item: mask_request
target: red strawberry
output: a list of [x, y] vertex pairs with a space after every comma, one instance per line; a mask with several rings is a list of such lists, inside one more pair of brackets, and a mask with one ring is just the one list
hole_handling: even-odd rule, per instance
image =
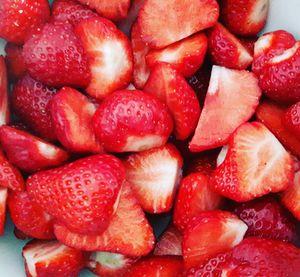
[[0, 27], [0, 37], [10, 42], [18, 44], [23, 44], [26, 37], [34, 28], [44, 23], [49, 19], [50, 13], [49, 4], [47, 0], [25, 0], [21, 1], [17, 0], [2, 0], [0, 8], [0, 16], [1, 20]]
[[255, 44], [257, 42], [258, 38], [257, 36], [247, 37], [242, 37], [240, 36], [236, 38], [238, 38], [238, 39], [246, 49], [247, 49], [251, 56], [255, 55], [254, 54], [254, 50]]
[[6, 214], [6, 206], [8, 193], [8, 189], [6, 188], [0, 187], [0, 235], [1, 237], [4, 233], [5, 224]]
[[53, 222], [52, 217], [43, 211], [42, 208], [30, 199], [28, 194], [25, 190], [24, 192], [13, 192], [9, 194], [8, 203], [11, 218], [16, 227], [22, 232], [28, 236], [40, 239], [54, 239], [55, 237], [53, 231]]
[[193, 218], [197, 216], [200, 212], [205, 211], [214, 210], [220, 207], [222, 199], [209, 185], [209, 180], [208, 176], [202, 173], [195, 173], [190, 175], [189, 175], [182, 180], [179, 187], [179, 190], [175, 204], [175, 207], [173, 217], [173, 221], [179, 230], [183, 231], [188, 225]]
[[161, 213], [170, 211], [172, 207], [176, 191], [181, 175], [181, 169], [183, 162], [179, 152], [172, 144], [166, 144], [168, 145], [158, 148], [151, 149], [143, 152], [130, 155], [124, 162], [124, 167], [125, 165], [127, 179], [131, 184], [134, 192], [142, 208], [149, 213]]
[[151, 68], [155, 65], [160, 62], [166, 62], [171, 64], [176, 69], [184, 76], [190, 76], [194, 74], [203, 64], [207, 48], [207, 38], [204, 33], [199, 33], [175, 43], [163, 49], [157, 50], [153, 50], [148, 53], [146, 57], [147, 64]]
[[46, 86], [40, 82], [35, 80], [28, 75], [25, 75], [14, 85], [12, 97], [12, 103], [14, 112], [18, 115], [21, 120], [31, 128], [39, 135], [47, 140], [55, 140], [56, 138], [52, 121], [49, 105], [50, 100], [52, 99], [56, 92], [55, 88]]
[[81, 22], [76, 26], [75, 31], [77, 35], [80, 39], [87, 54], [90, 63], [91, 77], [91, 81], [86, 90], [89, 95], [98, 99], [101, 99], [110, 93], [119, 89], [126, 88], [131, 79], [133, 64], [132, 59], [132, 52], [128, 38], [110, 21], [104, 18], [98, 17], [92, 17]]
[[208, 212], [200, 212], [196, 218], [192, 220], [184, 232], [182, 247], [185, 268], [197, 266], [202, 263], [218, 254], [229, 250], [241, 242], [247, 230], [247, 225], [233, 214], [223, 211], [212, 211]]
[[24, 247], [22, 253], [24, 260], [26, 272], [26, 277], [44, 276], [67, 277], [77, 277], [84, 264], [84, 256], [82, 252], [78, 250], [70, 248], [58, 242], [54, 241], [31, 241]]
[[297, 103], [293, 105], [286, 111], [285, 116], [283, 120], [284, 121], [284, 125], [293, 133], [296, 138], [300, 139], [300, 102], [297, 102]]
[[261, 31], [265, 25], [267, 19], [269, 7], [269, 0], [225, 0], [221, 2], [221, 17], [224, 23], [229, 29], [232, 32], [236, 34], [247, 36], [255, 35]]
[[139, 12], [138, 23], [141, 28], [142, 37], [145, 42], [148, 42], [151, 48], [162, 48], [187, 37], [195, 33], [212, 26], [216, 23], [219, 15], [219, 7], [217, 1], [213, 0], [192, 0], [187, 3], [180, 0], [166, 0], [162, 1], [158, 0], [147, 0]]
[[[113, 152], [118, 152], [141, 151], [161, 146], [165, 144], [173, 129], [173, 124], [172, 119], [166, 107], [153, 96], [141, 91], [135, 90], [121, 90], [113, 93], [104, 99], [104, 100], [99, 106], [94, 117], [94, 123], [96, 134], [106, 150]], [[118, 113], [118, 116], [113, 116]]]
[[55, 132], [58, 139], [64, 147], [73, 152], [89, 152], [96, 153], [102, 151], [102, 147], [96, 139], [95, 133], [93, 127], [92, 118], [96, 110], [96, 105], [93, 103], [85, 96], [79, 92], [69, 87], [64, 87], [54, 96], [51, 102], [51, 114]]
[[263, 124], [256, 122], [242, 124], [230, 138], [228, 150], [224, 161], [216, 170], [212, 175], [211, 184], [219, 194], [239, 202], [244, 202], [269, 193], [281, 191], [288, 187], [293, 177], [293, 160], [289, 154], [275, 137]]
[[188, 162], [187, 174], [198, 173], [202, 173], [207, 175], [211, 175], [216, 168], [216, 165], [217, 155], [214, 150], [213, 152], [207, 152], [201, 153], [194, 159]]
[[119, 204], [117, 210], [108, 227], [101, 235], [83, 235], [72, 232], [62, 225], [57, 223], [54, 227], [56, 237], [65, 244], [69, 246], [87, 251], [97, 251], [116, 252], [125, 255], [138, 257], [147, 255], [154, 248], [154, 235], [152, 229], [147, 220], [130, 187], [130, 184], [125, 183], [122, 188]]
[[23, 50], [23, 54], [26, 66], [32, 77], [50, 86], [62, 86], [64, 85], [85, 87], [89, 84], [90, 76], [89, 63], [79, 39], [75, 35], [72, 27], [69, 23], [61, 21], [52, 21], [47, 23], [30, 36], [24, 45]]
[[246, 47], [244, 47], [242, 43], [222, 25], [218, 23], [209, 31], [208, 40], [209, 52], [213, 62], [218, 65], [224, 66], [229, 68], [240, 69], [244, 69], [248, 68], [251, 64], [253, 59], [250, 53]]
[[22, 170], [28, 172], [32, 172], [51, 167], [57, 166], [65, 162], [69, 157], [68, 153], [62, 149], [54, 145], [40, 139], [26, 132], [7, 126], [2, 126], [0, 129], [0, 141], [3, 149], [7, 156], [9, 161], [13, 164], [18, 167]]
[[181, 74], [169, 64], [165, 63], [159, 63], [152, 69], [151, 74], [143, 90], [153, 95], [154, 95], [162, 101], [165, 102], [174, 120], [175, 126], [175, 135], [177, 139], [182, 140], [188, 138], [195, 129], [200, 115], [200, 106], [195, 93]]
[[5, 62], [3, 56], [0, 56], [0, 126], [6, 124], [8, 124], [10, 117], [9, 111], [8, 96], [8, 84], [6, 67]]
[[231, 70], [224, 67], [214, 66], [212, 72], [209, 86], [203, 109], [196, 130], [189, 147], [192, 152], [197, 152], [218, 147], [227, 144], [230, 136], [240, 125], [250, 119], [259, 103], [259, 99], [261, 95], [261, 91], [258, 85], [258, 82], [254, 74], [246, 71]]

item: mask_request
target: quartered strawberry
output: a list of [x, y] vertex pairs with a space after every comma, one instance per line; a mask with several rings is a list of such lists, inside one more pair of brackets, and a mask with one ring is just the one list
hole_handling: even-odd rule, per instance
[[139, 13], [138, 19], [138, 23], [140, 26], [143, 40], [149, 44], [151, 48], [162, 48], [187, 37], [202, 30], [213, 26], [217, 21], [219, 14], [219, 7], [217, 1], [213, 0], [194, 0], [190, 1], [174, 0], [166, 0], [162, 1], [158, 0], [146, 0]]
[[3, 56], [0, 56], [0, 126], [6, 124], [8, 124], [10, 119], [9, 109], [8, 96], [8, 85], [7, 72], [5, 62]]
[[94, 125], [97, 137], [103, 145], [105, 150], [113, 152], [118, 152], [141, 151], [164, 145], [168, 139], [173, 129], [173, 124], [172, 119], [165, 105], [159, 101], [156, 97], [142, 91], [134, 90], [117, 91], [106, 97], [99, 106], [94, 117]]
[[181, 177], [181, 169], [183, 165], [183, 160], [178, 150], [172, 144], [167, 144], [167, 145], [137, 153], [131, 155], [123, 162], [126, 170], [126, 177], [132, 186], [132, 188], [142, 208], [149, 213], [161, 213], [170, 211], [172, 207], [177, 187]]
[[228, 212], [215, 210], [217, 211], [202, 212], [198, 214], [198, 216], [193, 219], [184, 231], [182, 247], [185, 268], [195, 267], [218, 254], [229, 250], [241, 242], [247, 230], [247, 225], [236, 216]]
[[230, 139], [226, 156], [224, 161], [215, 171], [212, 176], [210, 182], [217, 192], [225, 196], [238, 202], [242, 202], [250, 200], [272, 192], [278, 192], [286, 189], [292, 180], [293, 176], [293, 161], [290, 155], [271, 132], [262, 124], [257, 122], [242, 124], [235, 132]]
[[238, 36], [237, 38], [248, 51], [252, 57], [254, 54], [254, 50], [255, 44], [259, 38], [256, 36], [246, 37]]
[[209, 183], [209, 178], [206, 174], [200, 173], [194, 173], [183, 178], [180, 184], [175, 204], [175, 207], [173, 217], [173, 221], [175, 225], [179, 230], [183, 231], [189, 224], [192, 219], [197, 216], [200, 212], [205, 211], [214, 210], [220, 207], [222, 200], [221, 196], [214, 191], [211, 187]]
[[287, 110], [283, 119], [284, 125], [293, 133], [296, 138], [300, 139], [300, 102], [298, 102], [293, 105]]
[[208, 151], [210, 152], [205, 152], [201, 153], [195, 158], [189, 161], [188, 160], [187, 174], [198, 173], [206, 174], [207, 175], [211, 175], [216, 168], [217, 154], [219, 152], [213, 151]]
[[92, 119], [96, 109], [96, 105], [90, 101], [87, 97], [76, 90], [68, 87], [63, 87], [53, 98], [51, 102], [50, 109], [55, 133], [58, 139], [65, 148], [72, 152], [82, 152], [86, 153], [90, 152], [93, 153], [102, 152], [102, 147], [96, 139], [95, 133], [93, 128]]
[[75, 31], [81, 42], [89, 59], [91, 75], [91, 80], [86, 90], [89, 95], [98, 99], [101, 99], [116, 90], [126, 88], [130, 82], [132, 75], [133, 64], [132, 59], [132, 52], [128, 38], [110, 21], [104, 18], [98, 17], [93, 17], [83, 21], [76, 25]]
[[221, 24], [217, 23], [213, 28], [209, 30], [208, 37], [208, 47], [210, 55], [212, 60], [215, 64], [230, 68], [237, 69], [246, 69], [251, 65], [253, 58], [247, 48], [243, 46], [243, 44]]
[[227, 144], [230, 136], [240, 125], [250, 119], [259, 103], [259, 99], [261, 95], [261, 91], [258, 85], [258, 81], [254, 74], [247, 71], [243, 71], [228, 69], [224, 67], [214, 66], [212, 70], [211, 78], [203, 109], [196, 130], [189, 147], [191, 151], [196, 152], [219, 147]]
[[18, 44], [23, 44], [26, 37], [34, 28], [46, 22], [50, 15], [50, 11], [49, 4], [47, 0], [25, 0], [21, 1], [17, 0], [2, 0], [0, 8], [0, 16], [1, 20], [0, 25], [0, 37], [10, 42]]
[[69, 157], [68, 153], [62, 149], [28, 133], [9, 126], [2, 126], [0, 129], [0, 140], [2, 148], [6, 154], [10, 162], [22, 170], [28, 172], [32, 172], [51, 167], [54, 167], [60, 165], [66, 161]]
[[181, 74], [169, 64], [165, 63], [158, 63], [152, 70], [149, 78], [144, 88], [147, 93], [154, 95], [159, 99], [166, 104], [173, 118], [175, 124], [174, 129], [176, 139], [183, 140], [189, 137], [195, 130], [200, 114], [200, 106], [195, 93]]
[[35, 31], [27, 40], [23, 47], [23, 55], [27, 69], [32, 77], [50, 86], [73, 86], [86, 87], [89, 83], [90, 79], [90, 75], [89, 63], [80, 41], [74, 33], [72, 25], [69, 23], [61, 21], [51, 21]]
[[3, 187], [0, 187], [0, 235], [1, 237], [4, 233], [5, 224], [6, 216], [6, 206], [8, 193], [8, 189]]
[[66, 277], [76, 277], [84, 266], [85, 259], [83, 253], [80, 251], [66, 246], [56, 241], [31, 241], [24, 246], [22, 253], [25, 265], [26, 273], [27, 277], [47, 276]]
[[236, 34], [247, 36], [255, 35], [261, 31], [265, 25], [267, 19], [269, 8], [269, 0], [225, 0], [221, 2], [221, 18], [224, 23], [229, 29], [232, 32]]
[[27, 236], [39, 239], [54, 239], [55, 237], [53, 231], [53, 218], [49, 214], [45, 213], [41, 207], [31, 200], [27, 192], [25, 191], [23, 192], [13, 192], [9, 194], [8, 202], [8, 206], [10, 214], [12, 221], [17, 228]]
[[204, 33], [199, 33], [175, 43], [163, 49], [156, 50], [152, 50], [147, 54], [146, 59], [148, 66], [151, 68], [160, 62], [165, 62], [170, 64], [184, 76], [192, 76], [203, 64], [207, 48], [207, 38]]
[[52, 87], [49, 87], [36, 80], [32, 78], [27, 74], [18, 81], [14, 86], [12, 94], [12, 103], [13, 109], [16, 115], [27, 125], [43, 138], [47, 140], [55, 140], [56, 138], [52, 121], [49, 105], [50, 101], [56, 93], [56, 89]]
[[116, 213], [112, 218], [108, 227], [101, 235], [83, 235], [72, 232], [62, 225], [57, 223], [54, 227], [56, 237], [65, 244], [71, 247], [81, 249], [87, 251], [100, 251], [111, 252], [136, 257], [144, 256], [150, 253], [154, 246], [154, 236], [153, 231], [136, 199], [134, 194], [131, 189], [130, 184], [125, 183], [122, 188], [119, 204]]

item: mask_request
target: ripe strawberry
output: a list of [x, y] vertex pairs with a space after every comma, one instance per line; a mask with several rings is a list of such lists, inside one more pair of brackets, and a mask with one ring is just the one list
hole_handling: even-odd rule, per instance
[[88, 251], [100, 251], [111, 252], [136, 257], [144, 256], [150, 253], [154, 246], [154, 235], [152, 229], [147, 220], [131, 189], [130, 184], [125, 183], [122, 188], [119, 204], [116, 213], [112, 218], [108, 227], [101, 235], [84, 235], [72, 232], [62, 225], [57, 223], [54, 227], [56, 237], [65, 244], [71, 247]]
[[172, 144], [168, 144], [161, 147], [148, 150], [138, 153], [130, 155], [123, 163], [125, 167], [127, 180], [131, 183], [134, 192], [142, 208], [149, 213], [161, 213], [170, 211], [172, 207], [177, 187], [181, 177], [181, 169], [183, 165], [183, 161], [178, 150]]
[[175, 125], [175, 135], [178, 140], [183, 140], [189, 137], [195, 129], [200, 115], [200, 106], [195, 93], [181, 74], [169, 64], [165, 63], [158, 63], [152, 70], [149, 78], [144, 88], [144, 91], [155, 96], [162, 101], [165, 102], [173, 118]]
[[26, 277], [44, 276], [67, 277], [76, 277], [84, 266], [84, 256], [82, 252], [78, 250], [70, 248], [56, 241], [31, 241], [24, 247], [22, 253], [24, 260], [26, 272]]
[[56, 138], [52, 121], [49, 105], [50, 101], [56, 93], [56, 89], [52, 87], [48, 87], [40, 82], [35, 80], [28, 75], [25, 75], [14, 85], [12, 97], [12, 102], [13, 110], [22, 121], [31, 128], [39, 135], [43, 138], [47, 140], [55, 140]]
[[202, 30], [213, 26], [217, 21], [219, 14], [219, 7], [217, 1], [213, 0], [193, 0], [188, 2], [179, 0], [166, 0], [162, 1], [158, 0], [146, 0], [139, 13], [138, 22], [141, 28], [142, 39], [149, 44], [151, 48], [162, 48], [187, 37]]
[[[99, 106], [94, 117], [94, 127], [99, 140], [107, 151], [118, 152], [141, 151], [164, 145], [168, 139], [173, 129], [173, 124], [172, 119], [165, 105], [160, 102], [153, 96], [141, 91], [135, 90], [121, 90], [113, 93], [105, 98], [103, 102]], [[113, 116], [118, 113], [118, 116]]]
[[192, 76], [203, 64], [207, 48], [207, 38], [204, 33], [199, 33], [175, 43], [163, 49], [156, 50], [152, 50], [147, 54], [146, 59], [148, 66], [152, 69], [158, 62], [165, 62], [170, 64], [184, 76]]
[[[203, 109], [196, 130], [189, 147], [191, 151], [196, 152], [219, 147], [227, 144], [230, 136], [240, 125], [250, 119], [259, 103], [259, 99], [261, 95], [261, 91], [258, 85], [258, 82], [254, 74], [246, 71], [231, 70], [224, 67], [214, 66], [212, 72], [209, 86]], [[235, 111], [233, 116], [233, 111]]]
[[211, 152], [205, 152], [201, 153], [195, 158], [189, 161], [188, 162], [187, 174], [198, 173], [206, 174], [207, 175], [211, 175], [216, 168], [216, 165], [217, 155], [215, 151]]
[[47, 23], [42, 27], [36, 30], [28, 39], [24, 45], [23, 50], [23, 55], [28, 71], [32, 77], [50, 86], [74, 86], [85, 87], [89, 84], [90, 76], [89, 63], [79, 39], [74, 35], [73, 28], [69, 23], [61, 21], [52, 21]]
[[217, 23], [213, 28], [209, 30], [208, 41], [208, 47], [210, 55], [212, 60], [215, 64], [230, 68], [239, 69], [246, 69], [251, 65], [253, 58], [247, 48], [243, 46], [243, 44], [221, 24]]
[[216, 170], [212, 175], [211, 184], [217, 192], [224, 196], [239, 202], [244, 202], [269, 193], [281, 191], [288, 187], [293, 177], [293, 160], [289, 154], [275, 137], [263, 124], [256, 122], [242, 124], [230, 138], [228, 150], [224, 161]]
[[40, 139], [28, 133], [9, 126], [2, 126], [0, 129], [0, 141], [3, 149], [7, 156], [9, 161], [16, 166], [22, 170], [28, 172], [32, 172], [51, 167], [57, 166], [65, 162], [69, 157], [68, 153], [62, 149], [54, 145]]
[[248, 51], [252, 57], [254, 55], [254, 51], [255, 43], [257, 42], [258, 38], [257, 36], [247, 37], [238, 36], [237, 38]]
[[300, 112], [300, 102], [298, 102], [293, 105], [287, 110], [283, 119], [284, 123], [284, 124], [293, 134], [296, 138], [300, 139], [300, 122], [299, 118]]
[[0, 187], [0, 235], [1, 237], [4, 233], [5, 224], [6, 216], [6, 206], [8, 193], [8, 189], [6, 188]]
[[83, 21], [76, 25], [75, 32], [80, 39], [87, 54], [89, 60], [91, 73], [91, 80], [86, 90], [89, 95], [98, 99], [102, 99], [107, 95], [119, 89], [126, 88], [130, 82], [132, 74], [133, 63], [132, 60], [132, 52], [128, 38], [110, 21], [104, 18], [98, 17], [93, 17]]
[[0, 13], [1, 22], [0, 25], [0, 37], [10, 42], [18, 44], [23, 44], [26, 37], [34, 28], [48, 21], [50, 14], [49, 4], [47, 0], [25, 0], [21, 1], [17, 0], [1, 0]]
[[10, 119], [9, 109], [8, 98], [8, 84], [6, 67], [5, 62], [3, 56], [0, 56], [0, 126], [8, 123]]

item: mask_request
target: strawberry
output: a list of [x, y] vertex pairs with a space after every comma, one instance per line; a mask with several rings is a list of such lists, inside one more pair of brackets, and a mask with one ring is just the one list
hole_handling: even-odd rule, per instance
[[196, 127], [200, 114], [200, 106], [195, 93], [181, 74], [169, 64], [165, 63], [158, 63], [152, 70], [149, 78], [144, 88], [144, 91], [156, 96], [162, 101], [165, 102], [174, 120], [175, 126], [175, 135], [178, 140], [183, 140], [189, 137]]
[[5, 224], [6, 216], [6, 206], [8, 193], [8, 189], [6, 188], [0, 187], [0, 235], [1, 237], [4, 233]]
[[2, 0], [0, 8], [0, 16], [1, 20], [0, 27], [0, 37], [10, 42], [18, 44], [23, 44], [26, 37], [34, 28], [46, 22], [50, 15], [50, 11], [49, 4], [47, 0], [25, 0], [21, 1], [17, 0]]
[[10, 119], [9, 109], [8, 98], [8, 84], [6, 67], [5, 62], [3, 56], [0, 56], [0, 126], [8, 123]]
[[269, 0], [225, 0], [221, 2], [221, 18], [227, 28], [232, 32], [236, 34], [241, 35], [248, 36], [255, 35], [261, 31], [265, 25], [267, 19], [269, 7]]
[[[241, 71], [229, 69], [224, 67], [214, 66], [212, 70], [211, 78], [203, 109], [196, 130], [189, 147], [191, 151], [196, 152], [219, 147], [227, 144], [230, 136], [240, 125], [250, 119], [259, 103], [259, 99], [261, 95], [261, 91], [258, 85], [257, 79], [254, 74], [246, 71]], [[234, 117], [231, 113], [235, 110]], [[219, 121], [221, 117], [223, 121]]]
[[148, 66], [152, 69], [158, 62], [164, 62], [172, 64], [173, 68], [177, 69], [183, 76], [192, 76], [203, 64], [207, 48], [207, 38], [204, 33], [199, 33], [175, 43], [163, 49], [156, 50], [152, 50], [147, 54], [146, 59]]
[[242, 43], [222, 25], [218, 22], [213, 28], [209, 30], [208, 41], [208, 46], [210, 55], [212, 60], [215, 64], [230, 68], [239, 69], [244, 69], [248, 68], [251, 64], [253, 59], [250, 53], [246, 47], [244, 47]]
[[76, 25], [75, 32], [80, 39], [87, 54], [89, 60], [91, 73], [91, 80], [86, 90], [89, 95], [98, 99], [101, 99], [116, 90], [126, 88], [130, 82], [132, 75], [133, 62], [132, 61], [132, 52], [128, 38], [110, 21], [104, 18], [98, 17], [93, 17], [83, 21]]
[[247, 201], [262, 196], [271, 192], [278, 192], [286, 189], [289, 185], [293, 177], [293, 160], [289, 154], [275, 137], [263, 124], [256, 122], [242, 124], [235, 132], [230, 139], [227, 153], [224, 161], [216, 170], [212, 175], [211, 184], [217, 192], [224, 196], [239, 202]]
[[211, 175], [216, 168], [216, 164], [217, 156], [214, 150], [213, 152], [209, 151], [211, 152], [204, 152], [197, 155], [197, 158], [195, 158], [189, 161], [188, 162], [187, 174], [198, 173], [202, 173], [207, 175]]
[[295, 137], [299, 139], [300, 137], [300, 123], [299, 119], [300, 111], [300, 102], [298, 102], [293, 105], [287, 110], [283, 119], [284, 123], [285, 126], [292, 132]]
[[162, 48], [187, 37], [202, 30], [213, 26], [217, 21], [219, 14], [219, 7], [217, 1], [213, 0], [192, 0], [187, 2], [178, 0], [166, 0], [162, 1], [158, 0], [146, 0], [139, 13], [138, 22], [141, 28], [142, 39], [149, 44], [151, 48]]
[[14, 86], [12, 96], [12, 102], [13, 110], [22, 121], [31, 128], [39, 135], [43, 138], [47, 140], [55, 140], [56, 138], [52, 121], [49, 105], [50, 101], [56, 93], [56, 89], [52, 87], [49, 87], [36, 80], [32, 78], [28, 75], [24, 75]]
[[87, 97], [74, 89], [67, 87], [63, 87], [52, 99], [50, 107], [54, 129], [57, 137], [64, 147], [73, 152], [89, 152], [96, 153], [102, 151], [102, 147], [96, 139], [95, 133], [93, 127], [92, 118], [96, 110], [96, 105], [90, 101]]
[[258, 38], [257, 36], [246, 37], [238, 36], [237, 38], [248, 51], [252, 57], [254, 55], [254, 51], [255, 43], [257, 42]]
[[181, 168], [183, 164], [182, 158], [178, 150], [172, 144], [168, 144], [159, 148], [150, 149], [143, 152], [130, 155], [124, 162], [127, 180], [131, 183], [134, 192], [142, 208], [149, 213], [161, 213], [170, 211], [172, 207], [177, 187], [181, 177]]
[[57, 166], [65, 162], [69, 157], [68, 153], [62, 149], [58, 147], [28, 133], [24, 131], [19, 130], [9, 126], [2, 126], [0, 129], [0, 141], [3, 149], [7, 156], [9, 161], [16, 166], [22, 170], [28, 172], [32, 172], [51, 167]]
[[8, 205], [10, 213], [11, 218], [16, 227], [27, 236], [32, 237], [39, 239], [54, 239], [55, 237], [53, 231], [53, 220], [51, 216], [43, 211], [41, 207], [31, 200], [27, 192], [26, 191], [22, 192], [13, 192], [9, 194], [8, 201]]
[[150, 253], [154, 246], [154, 235], [152, 229], [147, 220], [131, 189], [130, 184], [125, 183], [122, 188], [119, 204], [116, 213], [112, 218], [108, 227], [101, 235], [84, 235], [72, 232], [62, 225], [57, 223], [54, 227], [56, 237], [65, 244], [69, 246], [87, 251], [97, 251], [116, 252], [121, 254], [135, 257], [144, 256]]
[[[165, 105], [159, 101], [153, 96], [144, 92], [136, 90], [121, 90], [113, 93], [104, 99], [97, 110], [94, 116], [94, 125], [97, 137], [107, 151], [118, 152], [141, 151], [161, 146], [165, 144], [173, 129], [173, 124], [172, 119]], [[118, 113], [117, 117], [113, 116]]]
[[24, 260], [26, 272], [26, 277], [44, 276], [67, 277], [77, 277], [84, 264], [84, 256], [82, 252], [78, 250], [70, 248], [56, 241], [32, 241], [27, 243], [23, 249], [22, 253]]
[[218, 254], [229, 250], [241, 242], [247, 230], [247, 225], [233, 214], [223, 211], [211, 211], [199, 213], [197, 217], [193, 219], [184, 231], [182, 247], [185, 268], [197, 266], [202, 263]]
[[79, 39], [75, 35], [71, 24], [61, 21], [51, 21], [35, 31], [27, 40], [23, 47], [23, 55], [27, 69], [32, 77], [50, 86], [61, 86], [65, 85], [74, 86], [85, 87], [89, 84], [90, 76], [89, 63]]
[[200, 212], [205, 211], [214, 210], [220, 207], [222, 199], [209, 185], [209, 180], [208, 176], [202, 173], [194, 173], [183, 178], [181, 182], [179, 187], [179, 191], [176, 199], [174, 212], [173, 217], [173, 221], [175, 225], [179, 230], [184, 231], [189, 224], [192, 219], [197, 216]]

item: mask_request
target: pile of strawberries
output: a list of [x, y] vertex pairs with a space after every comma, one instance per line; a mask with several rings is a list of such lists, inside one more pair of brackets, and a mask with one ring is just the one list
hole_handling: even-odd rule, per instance
[[[18, 239], [32, 239], [22, 251], [27, 277], [73, 277], [85, 268], [102, 277], [169, 277], [228, 276], [300, 277], [300, 254], [297, 222], [300, 218], [300, 92], [300, 43], [287, 31], [279, 30], [257, 37], [267, 21], [269, 0], [55, 0], [51, 8], [47, 0], [0, 0], [0, 37], [6, 40], [6, 57], [0, 57], [0, 230], [3, 235], [7, 205]], [[171, 218], [169, 225], [164, 224]]]

